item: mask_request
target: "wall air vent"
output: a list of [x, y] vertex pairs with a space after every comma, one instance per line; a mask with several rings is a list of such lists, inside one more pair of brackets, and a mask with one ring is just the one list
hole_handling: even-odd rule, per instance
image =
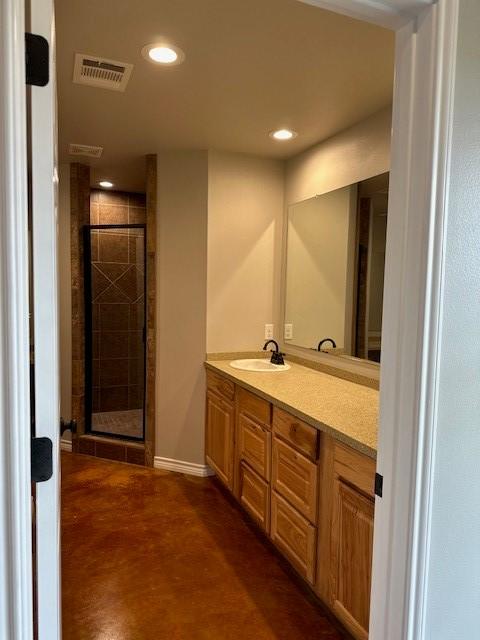
[[118, 91], [125, 91], [128, 82], [134, 65], [85, 54], [76, 54], [75, 59], [73, 81], [74, 83]]
[[71, 143], [69, 146], [69, 155], [76, 156], [84, 156], [92, 158], [100, 158], [103, 152], [103, 147], [87, 145]]

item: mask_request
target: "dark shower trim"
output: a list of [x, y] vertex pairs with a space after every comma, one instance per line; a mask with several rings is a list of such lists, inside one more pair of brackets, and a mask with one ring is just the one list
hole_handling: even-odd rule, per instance
[[112, 433], [99, 432], [92, 429], [92, 414], [93, 404], [92, 399], [93, 377], [93, 356], [92, 298], [91, 261], [91, 237], [90, 230], [95, 229], [144, 229], [144, 277], [143, 281], [144, 297], [144, 310], [145, 324], [148, 316], [147, 283], [148, 272], [147, 261], [147, 224], [128, 224], [94, 225], [83, 225], [84, 273], [85, 352], [85, 434], [88, 435], [138, 443], [145, 443], [146, 419], [146, 387], [147, 365], [146, 342], [144, 338], [144, 374], [143, 397], [143, 412], [142, 437], [120, 435]]

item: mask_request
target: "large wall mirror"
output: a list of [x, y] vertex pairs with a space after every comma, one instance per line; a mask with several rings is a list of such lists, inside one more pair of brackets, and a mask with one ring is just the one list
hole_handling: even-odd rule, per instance
[[285, 294], [285, 343], [338, 356], [359, 358], [379, 363], [381, 355], [382, 314], [389, 175], [386, 173], [292, 205], [288, 209], [288, 219]]

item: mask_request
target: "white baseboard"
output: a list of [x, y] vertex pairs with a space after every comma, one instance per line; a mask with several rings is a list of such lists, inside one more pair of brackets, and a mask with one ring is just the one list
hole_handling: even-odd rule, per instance
[[63, 451], [72, 452], [72, 442], [71, 440], [63, 439], [63, 437], [60, 441], [60, 449]]
[[188, 462], [164, 457], [156, 456], [154, 459], [154, 468], [166, 470], [195, 476], [204, 477], [214, 475], [213, 470], [208, 465]]

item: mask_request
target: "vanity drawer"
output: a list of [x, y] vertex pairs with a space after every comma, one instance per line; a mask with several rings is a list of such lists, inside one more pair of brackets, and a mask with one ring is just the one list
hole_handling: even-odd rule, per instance
[[376, 461], [362, 454], [339, 442], [334, 442], [334, 470], [336, 475], [372, 498], [374, 498], [374, 490], [376, 466]]
[[298, 419], [280, 408], [274, 406], [273, 411], [273, 431], [312, 460], [317, 460], [319, 448], [319, 431], [313, 427]]
[[217, 394], [229, 400], [233, 400], [235, 395], [235, 387], [234, 383], [227, 379], [211, 371], [207, 371], [207, 388]]
[[317, 466], [301, 454], [275, 436], [273, 442], [272, 487], [292, 504], [296, 509], [313, 523], [316, 524], [317, 516]]
[[240, 468], [240, 502], [245, 509], [258, 524], [268, 533], [270, 521], [270, 486], [243, 462]]
[[266, 428], [261, 426], [251, 419], [246, 415], [241, 413], [238, 417], [238, 446], [238, 451], [239, 459], [245, 461], [263, 478], [269, 481], [270, 477], [271, 461], [271, 434]]
[[239, 412], [247, 415], [262, 424], [269, 427], [271, 424], [271, 406], [269, 402], [251, 393], [240, 387], [239, 386], [237, 393], [237, 399]]
[[271, 518], [271, 539], [290, 561], [300, 574], [312, 584], [314, 583], [316, 549], [315, 551], [316, 528], [302, 516], [286, 501], [274, 491], [272, 491]]

